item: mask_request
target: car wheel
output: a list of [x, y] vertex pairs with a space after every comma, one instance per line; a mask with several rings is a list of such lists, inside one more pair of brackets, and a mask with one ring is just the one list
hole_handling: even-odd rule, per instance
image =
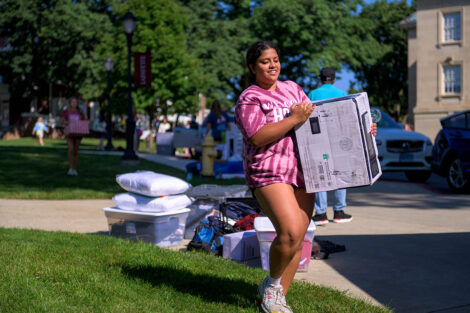
[[430, 177], [432, 174], [432, 172], [430, 171], [405, 171], [405, 175], [410, 182], [416, 182], [423, 183], [427, 181]]
[[451, 161], [447, 170], [447, 174], [446, 175], [448, 184], [451, 188], [452, 189], [459, 192], [464, 191], [469, 185], [469, 180], [464, 177], [461, 165], [461, 161], [457, 158]]

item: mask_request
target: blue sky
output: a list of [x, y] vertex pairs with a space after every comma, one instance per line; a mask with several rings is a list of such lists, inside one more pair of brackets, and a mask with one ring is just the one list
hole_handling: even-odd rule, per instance
[[[350, 82], [355, 80], [354, 78], [354, 74], [350, 71], [343, 70], [338, 73], [337, 74], [338, 77], [334, 87], [336, 87], [347, 92], [350, 86]], [[376, 1], [374, 0], [365, 0], [366, 5], [367, 4], [373, 3]], [[411, 0], [407, 0], [408, 4], [411, 5]]]

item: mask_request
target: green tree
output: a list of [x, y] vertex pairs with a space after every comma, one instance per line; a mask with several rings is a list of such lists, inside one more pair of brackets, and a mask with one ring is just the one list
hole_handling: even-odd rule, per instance
[[326, 66], [340, 69], [343, 64], [355, 63], [353, 52], [359, 44], [353, 32], [358, 22], [356, 17], [358, 4], [362, 4], [362, 0], [339, 0], [335, 1], [323, 0], [303, 0], [299, 1], [279, 0], [268, 0], [263, 4], [254, 9], [252, 28], [256, 37], [272, 41], [278, 45], [281, 51], [282, 73], [281, 78], [295, 81], [301, 85], [307, 92], [318, 85], [318, 80], [311, 78], [317, 76], [321, 68]]
[[[131, 11], [137, 18], [137, 27], [132, 39], [132, 52], [150, 52], [152, 56], [152, 87], [143, 89], [133, 89], [132, 96], [136, 109], [141, 112], [146, 112], [152, 115], [158, 108], [163, 114], [174, 113], [194, 112], [197, 104], [197, 90], [196, 69], [198, 60], [187, 53], [186, 41], [187, 19], [178, 4], [170, 0], [137, 0], [129, 2], [115, 0], [105, 4], [100, 1], [88, 1], [89, 9], [108, 15], [113, 27], [112, 31], [103, 39], [104, 43], [99, 51], [103, 59], [108, 55], [114, 59], [115, 67], [112, 74], [113, 80], [113, 87], [112, 100], [116, 112], [125, 113], [127, 106], [127, 92], [128, 88], [127, 69], [127, 39], [122, 27], [122, 17], [127, 11]], [[133, 74], [133, 57], [131, 57], [131, 71]]]
[[197, 70], [198, 91], [206, 96], [209, 101], [216, 99], [220, 100], [226, 107], [232, 106], [236, 97], [243, 88], [242, 82], [244, 73], [244, 58], [247, 45], [254, 40], [249, 28], [252, 5], [250, 0], [234, 1], [181, 0], [180, 2], [184, 8], [189, 20], [188, 37], [188, 51], [200, 60]]
[[256, 40], [265, 39], [272, 41], [281, 48], [281, 61], [283, 66], [281, 79], [289, 79], [295, 81], [304, 87], [306, 91], [316, 87], [318, 83], [312, 76], [316, 76], [322, 66], [330, 66], [339, 69], [342, 64], [355, 63], [353, 51], [359, 43], [352, 38], [357, 21], [357, 7], [361, 0], [310, 0], [292, 1], [286, 0], [246, 1], [221, 1], [181, 0], [189, 15], [190, 25], [188, 36], [188, 45], [191, 52], [201, 59], [200, 75], [203, 79], [204, 89], [209, 98], [230, 99], [236, 98], [249, 84], [248, 71], [245, 65], [245, 53], [248, 46]]
[[152, 52], [152, 89], [135, 89], [132, 94], [136, 108], [140, 111], [154, 112], [157, 103], [161, 104], [161, 110], [165, 113], [194, 111], [197, 100], [197, 81], [196, 70], [198, 60], [187, 53], [186, 38], [188, 22], [179, 5], [172, 0], [137, 0], [133, 1], [115, 0], [104, 1], [94, 0], [85, 1], [57, 0], [42, 1], [32, 0], [8, 0], [0, 2], [0, 24], [1, 36], [8, 38], [11, 49], [3, 52], [0, 59], [0, 68], [6, 82], [10, 83], [12, 93], [28, 103], [51, 83], [60, 85], [64, 96], [79, 94], [86, 100], [104, 100], [106, 88], [106, 75], [103, 63], [106, 56], [111, 56], [116, 64], [112, 74], [113, 89], [112, 96], [114, 111], [124, 113], [127, 106], [127, 43], [120, 19], [130, 9], [138, 19], [138, 26], [133, 38], [133, 51]]
[[0, 27], [2, 36], [8, 38], [10, 49], [3, 52], [0, 61], [0, 66], [6, 75], [6, 81], [10, 83], [12, 94], [30, 99], [38, 95], [39, 91], [50, 83], [60, 84], [65, 96], [79, 93], [86, 99], [92, 99], [98, 97], [102, 94], [103, 87], [101, 83], [104, 71], [101, 58], [96, 49], [101, 43], [101, 34], [110, 31], [111, 24], [106, 16], [92, 12], [82, 3], [63, 0], [47, 1], [21, 0], [22, 1], [7, 0], [0, 3]]
[[[176, 113], [193, 112], [197, 103], [196, 76], [197, 59], [187, 53], [186, 38], [187, 20], [181, 9], [173, 0], [139, 0], [124, 3], [117, 8], [116, 13], [121, 17], [129, 9], [137, 18], [137, 28], [134, 34], [132, 48], [133, 52], [150, 52], [152, 56], [152, 87], [148, 89], [136, 89], [133, 93], [134, 103], [138, 111], [145, 111], [151, 114], [158, 108], [165, 114], [170, 113]], [[117, 72], [122, 76], [117, 87], [127, 91], [127, 42], [119, 20], [116, 26], [118, 32], [109, 43], [118, 62]]]
[[399, 22], [414, 12], [416, 7], [408, 5], [406, 0], [391, 2], [380, 0], [364, 7], [359, 15], [360, 21], [357, 30], [358, 37], [362, 38], [360, 48], [354, 51], [356, 62], [349, 64], [349, 68], [353, 71], [360, 85], [355, 87], [362, 88], [368, 93], [370, 104], [383, 109], [397, 119], [401, 119], [406, 115], [408, 106], [407, 97], [407, 35], [405, 30], [399, 27]]

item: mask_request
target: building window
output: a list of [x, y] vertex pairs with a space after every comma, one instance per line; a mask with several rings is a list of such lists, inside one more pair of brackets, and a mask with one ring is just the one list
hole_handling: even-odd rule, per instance
[[444, 14], [444, 42], [451, 42], [460, 41], [461, 39], [461, 16], [460, 12], [456, 12], [458, 13], [450, 13]]
[[461, 66], [459, 65], [451, 65], [449, 66], [445, 66], [443, 67], [444, 77], [444, 94], [457, 94], [461, 93]]

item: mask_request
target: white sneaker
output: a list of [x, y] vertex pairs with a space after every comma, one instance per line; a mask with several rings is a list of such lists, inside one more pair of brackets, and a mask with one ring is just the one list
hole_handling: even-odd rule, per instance
[[269, 284], [265, 284], [266, 278], [258, 288], [258, 292], [264, 289], [263, 298], [261, 303], [261, 307], [264, 312], [269, 313], [293, 313], [292, 309], [287, 305], [285, 297], [283, 293], [283, 289], [282, 285], [276, 286]]
[[78, 175], [77, 171], [71, 168], [70, 168], [68, 172], [67, 171], [67, 175], [73, 176], [77, 176]]
[[262, 298], [263, 298], [266, 286], [269, 284], [269, 274], [262, 282], [258, 287], [258, 295]]

